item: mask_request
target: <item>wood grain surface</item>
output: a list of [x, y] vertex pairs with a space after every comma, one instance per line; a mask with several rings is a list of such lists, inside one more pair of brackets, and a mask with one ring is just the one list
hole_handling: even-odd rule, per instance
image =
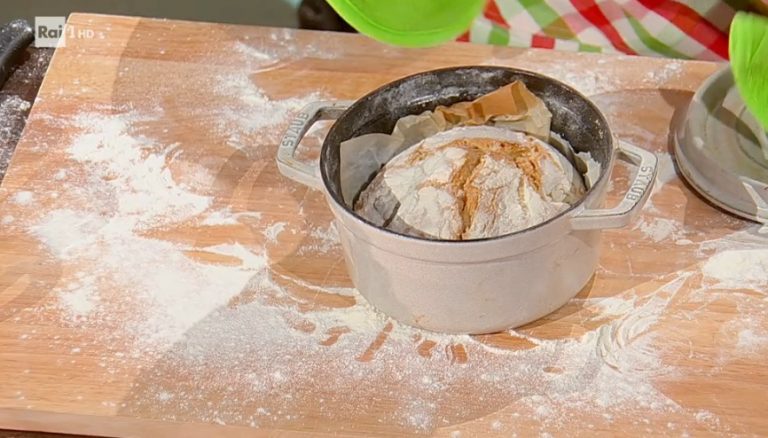
[[[451, 44], [435, 49], [406, 50], [383, 46], [360, 36], [122, 17], [75, 14], [68, 19], [70, 28], [93, 30], [93, 37], [73, 38], [55, 53], [0, 192], [0, 428], [114, 436], [232, 436], [403, 435], [472, 436], [653, 434], [657, 435], [768, 434], [768, 373], [762, 362], [768, 347], [764, 281], [726, 282], [703, 267], [728, 251], [759, 251], [758, 225], [731, 217], [702, 200], [676, 175], [670, 154], [671, 135], [695, 89], [720, 66], [711, 63]], [[371, 313], [350, 289], [340, 247], [317, 233], [330, 227], [331, 216], [322, 195], [283, 179], [273, 162], [276, 145], [297, 105], [313, 100], [355, 99], [396, 78], [433, 68], [477, 64], [513, 66], [549, 74], [579, 88], [605, 112], [617, 137], [659, 153], [663, 170], [650, 202], [638, 222], [624, 229], [605, 231], [600, 266], [594, 278], [576, 298], [555, 313], [513, 332], [477, 337], [448, 337], [405, 328]], [[207, 226], [196, 216], [158, 227], [144, 227], [139, 241], [184, 246], [185, 262], [227, 267], [249, 258], [213, 252], [216, 245], [265, 251], [270, 290], [255, 285], [233, 293], [217, 311], [194, 318], [171, 343], [146, 346], [149, 323], [141, 315], [154, 314], [132, 296], [132, 282], [118, 282], [118, 267], [103, 275], [99, 258], [66, 257], [41, 236], [40, 225], [55, 212], [112, 211], [115, 194], [99, 192], [95, 186], [113, 187], [109, 174], [95, 183], [84, 163], [73, 159], [70, 145], [78, 137], [116, 119], [132, 121], [132, 135], [175, 147], [166, 164], [171, 179], [211, 202], [206, 211], [238, 213], [236, 221]], [[86, 318], [74, 320], [63, 298], [71, 281], [90, 277], [99, 285], [97, 309]], [[166, 266], [160, 258], [137, 272], [131, 260], [143, 255], [126, 250], [123, 257], [137, 285]], [[610, 200], [617, 200], [628, 179], [628, 167], [616, 168]], [[317, 315], [327, 311], [340, 321], [333, 328]], [[268, 326], [263, 318], [285, 319], [285, 325]], [[268, 388], [252, 383], [264, 377], [270, 378]]]

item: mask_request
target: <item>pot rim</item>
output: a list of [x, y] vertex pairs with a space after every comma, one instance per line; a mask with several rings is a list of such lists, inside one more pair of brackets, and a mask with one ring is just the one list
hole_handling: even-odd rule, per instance
[[[431, 239], [400, 233], [374, 224], [356, 213], [345, 204], [340, 194], [329, 190], [329, 181], [331, 177], [326, 170], [324, 163], [326, 155], [325, 150], [330, 147], [327, 139], [332, 135], [327, 135], [323, 143], [320, 158], [320, 172], [324, 190], [331, 201], [349, 217], [363, 225], [388, 234], [394, 237], [418, 243], [444, 247], [449, 246], [456, 247], [461, 245], [466, 246], [493, 242], [513, 237], [520, 237], [535, 233], [548, 226], [576, 212], [599, 190], [603, 190], [604, 182], [608, 178], [614, 165], [616, 150], [615, 140], [606, 117], [598, 107], [588, 98], [574, 88], [556, 79], [539, 73], [513, 67], [495, 66], [479, 66], [466, 65], [462, 66], [448, 67], [415, 73], [387, 83], [379, 87], [354, 101], [344, 112], [345, 114], [353, 110], [365, 100], [380, 92], [386, 88], [406, 82], [423, 75], [467, 69], [502, 70], [538, 78], [555, 84], [564, 88], [582, 100], [596, 112], [599, 121], [606, 127], [609, 149], [609, 161], [605, 167], [601, 169], [601, 174], [581, 199], [563, 211], [541, 223], [514, 232], [496, 236], [477, 239], [463, 240], [453, 240]], [[337, 127], [336, 122], [331, 128], [331, 132]]]

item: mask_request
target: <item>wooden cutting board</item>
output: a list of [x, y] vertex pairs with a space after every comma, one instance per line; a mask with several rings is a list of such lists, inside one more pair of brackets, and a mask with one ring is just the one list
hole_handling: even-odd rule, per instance
[[[762, 363], [768, 348], [766, 240], [756, 225], [732, 217], [707, 204], [679, 179], [669, 152], [672, 134], [697, 86], [720, 66], [710, 63], [453, 44], [429, 50], [406, 50], [382, 46], [360, 36], [95, 15], [75, 14], [69, 18], [70, 39], [55, 54], [0, 194], [0, 428], [121, 436], [302, 435], [399, 435], [415, 433], [451, 436], [662, 434], [768, 434], [768, 372]], [[576, 86], [604, 110], [617, 137], [659, 153], [661, 169], [655, 192], [638, 221], [626, 229], [605, 231], [600, 266], [593, 280], [574, 300], [550, 316], [509, 333], [478, 337], [438, 335], [402, 326], [370, 310], [351, 287], [323, 196], [280, 177], [273, 158], [282, 131], [299, 106], [315, 100], [355, 99], [395, 78], [432, 68], [471, 64], [513, 66], [545, 73]], [[610, 198], [615, 201], [627, 183], [628, 168], [617, 167]], [[306, 141], [302, 152], [311, 160], [322, 136], [322, 126]]]

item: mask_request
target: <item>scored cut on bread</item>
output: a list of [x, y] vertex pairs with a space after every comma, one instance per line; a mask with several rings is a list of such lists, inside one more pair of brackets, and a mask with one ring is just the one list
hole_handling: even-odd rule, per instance
[[565, 210], [582, 197], [586, 190], [582, 177], [569, 161], [552, 146], [530, 135], [497, 127], [480, 126], [456, 128], [436, 134], [408, 148], [391, 159], [360, 194], [355, 205], [355, 212], [374, 224], [402, 234], [441, 240], [466, 240], [493, 237], [521, 230], [545, 221]]

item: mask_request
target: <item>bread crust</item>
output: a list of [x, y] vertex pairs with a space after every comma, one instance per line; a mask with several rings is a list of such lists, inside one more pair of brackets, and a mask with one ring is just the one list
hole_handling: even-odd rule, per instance
[[529, 135], [501, 128], [487, 127], [460, 127], [437, 134], [403, 151], [388, 162], [361, 193], [355, 205], [355, 212], [375, 224], [400, 233], [426, 238], [446, 240], [466, 240], [493, 237], [521, 230], [545, 221], [566, 209], [584, 195], [585, 189], [581, 176], [566, 158], [551, 146]]

